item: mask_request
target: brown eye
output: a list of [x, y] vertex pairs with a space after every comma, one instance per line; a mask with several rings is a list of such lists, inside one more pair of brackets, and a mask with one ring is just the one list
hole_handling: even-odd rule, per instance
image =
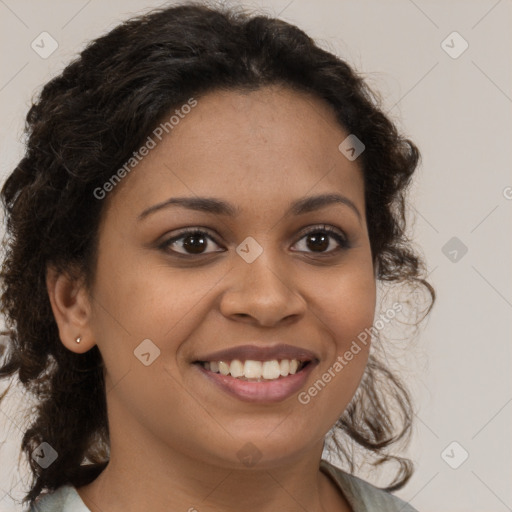
[[205, 251], [212, 242], [217, 245], [214, 239], [209, 234], [204, 231], [198, 230], [188, 230], [164, 242], [160, 247], [163, 249], [180, 254], [186, 254], [196, 255], [209, 254], [212, 252], [220, 252], [218, 251]]
[[306, 244], [309, 249], [313, 251], [318, 251], [322, 252], [328, 249], [330, 242], [330, 236], [322, 233], [311, 233], [306, 236], [307, 241]]
[[198, 235], [188, 235], [183, 238], [183, 248], [187, 251], [195, 254], [202, 253], [208, 244], [206, 237], [202, 235], [196, 234]]
[[328, 226], [321, 226], [310, 230], [300, 239], [305, 241], [306, 252], [311, 252], [321, 254], [325, 253], [328, 254], [336, 252], [340, 249], [346, 249], [350, 247], [348, 240], [342, 233]]

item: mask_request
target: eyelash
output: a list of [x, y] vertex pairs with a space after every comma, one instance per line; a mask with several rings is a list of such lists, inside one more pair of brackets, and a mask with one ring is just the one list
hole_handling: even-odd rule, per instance
[[[338, 250], [345, 250], [351, 247], [350, 243], [347, 238], [335, 229], [326, 225], [320, 225], [309, 228], [306, 232], [302, 232], [299, 241], [311, 234], [323, 233], [334, 239], [338, 242], [339, 246], [338, 248], [327, 252], [320, 252], [308, 251], [309, 254], [316, 254], [321, 257], [326, 255], [330, 256], [340, 251]], [[178, 235], [166, 240], [159, 245], [160, 249], [168, 252], [170, 246], [177, 241], [184, 239], [192, 235], [197, 235], [204, 236], [214, 242], [215, 244], [220, 245], [208, 231], [198, 228], [184, 228]], [[203, 253], [199, 254], [185, 253], [181, 253], [171, 250], [174, 255], [185, 258], [206, 256], [213, 253]], [[217, 253], [221, 251], [213, 251]]]

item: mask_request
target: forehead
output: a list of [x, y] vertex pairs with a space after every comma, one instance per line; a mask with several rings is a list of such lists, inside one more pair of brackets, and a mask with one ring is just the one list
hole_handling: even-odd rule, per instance
[[338, 146], [349, 134], [337, 121], [334, 112], [327, 103], [311, 95], [278, 86], [271, 86], [252, 91], [216, 91], [197, 98], [197, 104], [191, 109], [178, 110], [179, 116], [175, 115], [160, 140], [153, 136], [156, 144], [123, 182], [119, 192], [120, 199], [129, 199], [125, 203], [140, 210], [175, 195], [215, 196], [225, 198], [241, 207], [260, 201], [275, 204], [284, 202], [313, 193], [342, 192], [361, 204], [364, 195], [362, 173], [357, 161], [350, 161], [339, 151]]

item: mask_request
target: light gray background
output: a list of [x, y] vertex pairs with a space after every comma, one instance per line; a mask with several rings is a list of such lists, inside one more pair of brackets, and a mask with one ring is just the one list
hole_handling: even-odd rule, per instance
[[[511, 310], [511, 210], [512, 206], [511, 145], [512, 2], [508, 0], [457, 1], [409, 0], [322, 0], [263, 0], [245, 3], [299, 25], [324, 46], [352, 63], [383, 96], [388, 113], [421, 148], [423, 160], [414, 182], [410, 219], [415, 221], [411, 233], [427, 259], [430, 276], [439, 297], [428, 322], [402, 361], [402, 370], [413, 391], [418, 409], [415, 431], [409, 452], [418, 469], [399, 495], [421, 511], [512, 511], [512, 461]], [[0, 43], [2, 59], [0, 82], [1, 182], [23, 154], [21, 132], [30, 100], [44, 82], [57, 73], [89, 41], [133, 14], [162, 4], [148, 0], [110, 1], [88, 0], [28, 1], [0, 0]], [[20, 392], [14, 392], [0, 410], [0, 511], [20, 510], [6, 493], [21, 499], [27, 477], [17, 466], [21, 427], [16, 411], [20, 405]], [[31, 44], [45, 30], [58, 42], [58, 49], [45, 60], [31, 48]], [[461, 259], [461, 253], [444, 255], [442, 248], [454, 236], [469, 249]], [[470, 46], [455, 59], [446, 52], [458, 52], [464, 43], [455, 36], [442, 43], [455, 30]], [[456, 469], [449, 467], [460, 461], [464, 449], [470, 457]], [[455, 440], [459, 445], [444, 451]]]

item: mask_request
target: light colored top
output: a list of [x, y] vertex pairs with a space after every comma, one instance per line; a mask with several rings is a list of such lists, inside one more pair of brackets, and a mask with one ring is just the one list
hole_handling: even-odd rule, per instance
[[[330, 475], [351, 507], [354, 512], [419, 512], [411, 506], [395, 496], [355, 476], [349, 474], [332, 465], [325, 460], [321, 460], [320, 466], [324, 473]], [[75, 487], [65, 484], [52, 493], [41, 495], [28, 512], [91, 512], [82, 500]]]

